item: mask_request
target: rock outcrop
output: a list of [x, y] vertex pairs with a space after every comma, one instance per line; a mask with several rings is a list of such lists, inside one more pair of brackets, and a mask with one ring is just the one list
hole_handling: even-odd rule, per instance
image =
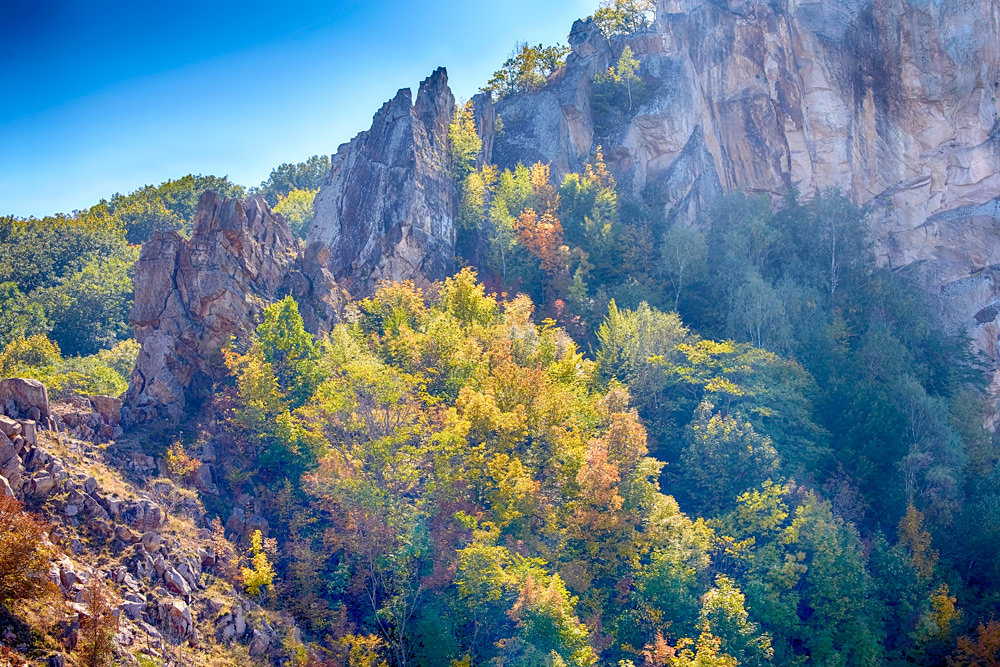
[[264, 199], [253, 196], [244, 202], [223, 198], [209, 190], [200, 199], [191, 239], [186, 239], [175, 232], [158, 232], [144, 246], [136, 266], [134, 306], [130, 316], [141, 349], [120, 416], [126, 424], [158, 418], [177, 422], [190, 402], [207, 388], [220, 370], [219, 351], [231, 338], [255, 326], [263, 307], [276, 299], [296, 260], [296, 245], [282, 216], [273, 214]]
[[308, 234], [305, 261], [308, 276], [315, 281], [318, 271], [325, 270], [355, 297], [369, 294], [380, 280], [412, 279], [421, 284], [440, 279], [451, 273], [454, 263], [456, 191], [447, 169], [447, 136], [456, 103], [447, 83], [447, 74], [442, 67], [421, 84], [414, 104], [409, 89], [403, 89], [374, 116], [372, 127], [338, 149], [328, 179], [315, 200], [315, 218]]
[[0, 379], [0, 409], [4, 410], [8, 415], [28, 418], [46, 423], [51, 415], [50, 405], [46, 386], [37, 380], [21, 378]]
[[[1000, 262], [1000, 40], [1000, 0], [658, 0], [654, 26], [639, 34], [607, 40], [591, 21], [576, 22], [570, 35], [571, 52], [565, 69], [540, 91], [508, 97], [496, 104], [505, 131], [494, 139], [493, 160], [502, 166], [538, 160], [551, 163], [556, 175], [579, 169], [599, 144], [621, 185], [637, 194], [654, 185], [669, 214], [688, 221], [720, 193], [739, 191], [782, 195], [796, 188], [804, 197], [832, 187], [872, 209], [873, 233], [880, 261], [895, 268], [921, 262], [935, 289], [940, 289], [953, 327], [968, 327], [1000, 368], [1000, 331], [989, 313], [1000, 310], [1000, 293], [992, 276]], [[640, 74], [652, 94], [602, 135], [593, 102], [593, 75], [613, 64], [627, 44], [641, 62]]]

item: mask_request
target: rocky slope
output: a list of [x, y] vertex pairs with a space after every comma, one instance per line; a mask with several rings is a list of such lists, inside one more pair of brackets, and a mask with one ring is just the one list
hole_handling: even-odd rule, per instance
[[298, 632], [289, 620], [267, 612], [234, 586], [220, 547], [230, 544], [214, 532], [196, 492], [167, 478], [164, 460], [150, 456], [128, 438], [109, 444], [109, 437], [121, 437], [119, 400], [101, 396], [49, 405], [43, 386], [31, 380], [0, 380], [0, 394], [6, 395], [0, 417], [0, 495], [14, 496], [51, 523], [48, 538], [57, 553], [48, 575], [58, 591], [49, 602], [52, 625], [41, 642], [40, 627], [30, 636], [24, 631], [8, 627], [0, 642], [17, 653], [4, 655], [18, 665], [22, 651], [35, 656], [30, 664], [69, 665], [80, 636], [80, 621], [88, 612], [86, 587], [94, 576], [104, 582], [118, 618], [118, 631], [114, 638], [115, 664], [135, 665], [140, 657], [159, 665], [219, 665], [282, 664], [289, 656], [283, 642]]
[[[1000, 263], [1000, 148], [997, 95], [1000, 83], [1000, 0], [658, 0], [654, 26], [640, 34], [608, 40], [589, 22], [577, 22], [568, 38], [572, 49], [566, 69], [541, 91], [506, 98], [496, 105], [505, 131], [495, 138], [492, 158], [502, 166], [538, 160], [551, 163], [557, 174], [579, 169], [599, 143], [621, 184], [638, 194], [653, 185], [669, 213], [689, 221], [720, 193], [739, 191], [783, 195], [795, 188], [804, 196], [835, 187], [873, 211], [873, 234], [880, 260], [894, 268], [921, 263], [934, 288], [940, 290], [953, 326], [970, 328], [979, 346], [1000, 368], [1000, 349], [996, 319], [1000, 297], [994, 266]], [[602, 137], [593, 95], [593, 75], [613, 64], [627, 44], [641, 62], [640, 75], [652, 91], [648, 100]]]

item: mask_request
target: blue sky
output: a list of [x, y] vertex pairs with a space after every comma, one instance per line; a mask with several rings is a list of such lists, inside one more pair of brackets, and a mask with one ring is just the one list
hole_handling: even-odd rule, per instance
[[482, 3], [441, 0], [425, 3], [385, 0], [330, 2], [221, 1], [131, 2], [104, 0], [27, 0], [0, 3], [0, 214], [43, 215], [88, 207], [103, 197], [191, 173], [226, 175], [243, 185], [256, 185], [281, 162], [296, 162], [318, 153], [329, 153], [370, 124], [372, 114], [401, 87], [416, 87], [436, 66], [447, 66], [455, 96], [468, 99], [504, 60], [517, 40], [541, 43], [565, 42], [573, 20], [592, 13], [599, 0], [569, 0], [559, 3], [522, 0]]

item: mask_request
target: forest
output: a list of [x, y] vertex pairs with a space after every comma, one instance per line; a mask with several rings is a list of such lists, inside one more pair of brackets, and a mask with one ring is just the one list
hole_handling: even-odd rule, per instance
[[[222, 518], [236, 494], [251, 490], [266, 512], [269, 539], [254, 538], [254, 565], [227, 575], [266, 606], [288, 612], [306, 635], [297, 664], [684, 667], [787, 665], [996, 665], [1000, 655], [1000, 449], [984, 367], [962, 332], [948, 331], [918, 269], [893, 270], [875, 262], [867, 212], [836, 191], [777, 199], [754, 194], [722, 195], [691, 224], [670, 215], [655, 185], [638, 194], [619, 188], [599, 146], [581, 171], [556, 179], [547, 164], [476, 165], [481, 146], [470, 104], [460, 104], [449, 133], [449, 171], [459, 194], [456, 274], [438, 284], [384, 283], [372, 296], [348, 303], [341, 322], [321, 337], [308, 332], [291, 296], [269, 305], [255, 333], [232, 341], [223, 354], [228, 376], [201, 407], [199, 427], [148, 435], [154, 454], [167, 457], [178, 482], [191, 482], [190, 456], [208, 429], [223, 446], [219, 497], [205, 501]], [[303, 240], [330, 159], [322, 156], [276, 168], [266, 182], [250, 190], [223, 177], [192, 175], [101, 201], [87, 210], [38, 219], [0, 218], [0, 374], [44, 380], [53, 396], [124, 393], [138, 349], [128, 323], [139, 245], [160, 230], [189, 234], [198, 197], [207, 188], [228, 196], [262, 195]], [[539, 86], [559, 67], [565, 48], [521, 45], [487, 85], [498, 97]], [[609, 127], [647, 95], [631, 51], [594, 81]], [[645, 4], [616, 2], [597, 18], [608, 33], [635, 31], [647, 18]]]

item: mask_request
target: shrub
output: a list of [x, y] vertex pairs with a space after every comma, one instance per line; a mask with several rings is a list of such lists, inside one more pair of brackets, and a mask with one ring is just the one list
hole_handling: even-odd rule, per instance
[[47, 539], [47, 525], [38, 517], [23, 510], [22, 504], [14, 498], [2, 496], [0, 500], [0, 606], [9, 608], [21, 602], [45, 596], [51, 593], [54, 588], [47, 575], [48, 567], [55, 551]]

